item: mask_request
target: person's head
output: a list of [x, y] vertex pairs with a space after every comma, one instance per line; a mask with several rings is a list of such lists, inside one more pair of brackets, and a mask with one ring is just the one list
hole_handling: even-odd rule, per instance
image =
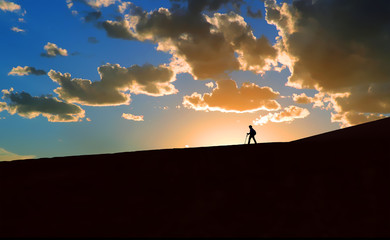
[[249, 125], [249, 128], [252, 128], [252, 125]]

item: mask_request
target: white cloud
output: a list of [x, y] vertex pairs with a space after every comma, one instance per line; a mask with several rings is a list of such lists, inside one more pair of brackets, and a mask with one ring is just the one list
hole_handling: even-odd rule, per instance
[[25, 30], [23, 29], [21, 29], [17, 27], [12, 27], [11, 30], [15, 32], [25, 32]]
[[36, 75], [44, 75], [47, 73], [43, 70], [37, 69], [33, 67], [28, 66], [20, 67], [22, 66], [18, 66], [13, 68], [12, 69], [8, 74], [9, 75], [20, 76], [31, 75], [29, 74]]
[[214, 86], [215, 86], [213, 82], [209, 82], [205, 84], [208, 88], [214, 88]]
[[56, 44], [48, 42], [44, 47], [44, 49], [46, 52], [41, 54], [41, 56], [50, 57], [54, 57], [59, 55], [64, 56], [68, 56], [68, 53], [66, 49], [59, 48]]
[[144, 121], [144, 116], [142, 115], [138, 116], [130, 114], [123, 113], [122, 116], [122, 118], [129, 120], [136, 121]]
[[299, 119], [307, 117], [310, 113], [307, 109], [302, 108], [294, 106], [289, 106], [282, 111], [278, 113], [269, 113], [268, 115], [262, 116], [261, 116], [252, 122], [256, 125], [263, 125], [269, 122], [291, 122], [295, 120], [295, 119]]
[[118, 6], [118, 10], [121, 14], [125, 14], [124, 13], [128, 8], [129, 10], [129, 7], [133, 4], [130, 2], [123, 2]]

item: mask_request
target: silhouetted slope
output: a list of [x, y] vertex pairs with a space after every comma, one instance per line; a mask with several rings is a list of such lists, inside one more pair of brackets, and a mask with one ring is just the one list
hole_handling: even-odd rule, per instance
[[[367, 138], [361, 134], [372, 125], [370, 132], [377, 131], [378, 136], [390, 128], [389, 120], [385, 119], [374, 123], [341, 130], [318, 136], [323, 139], [317, 142], [314, 138], [288, 143], [276, 143], [219, 147], [164, 150], [17, 161], [0, 163], [0, 237], [11, 236], [68, 237], [72, 236], [133, 237], [149, 236], [153, 237], [220, 236], [226, 237], [241, 236], [266, 237], [287, 236], [291, 237], [324, 236], [390, 236], [389, 151], [389, 140], [382, 138]], [[333, 140], [343, 138], [344, 143]], [[345, 137], [347, 132], [352, 139]]]
[[305, 142], [318, 142], [337, 141], [341, 142], [350, 141], [368, 141], [366, 142], [373, 141], [389, 141], [390, 133], [390, 117], [354, 126], [333, 131], [313, 136], [298, 140], [296, 141]]

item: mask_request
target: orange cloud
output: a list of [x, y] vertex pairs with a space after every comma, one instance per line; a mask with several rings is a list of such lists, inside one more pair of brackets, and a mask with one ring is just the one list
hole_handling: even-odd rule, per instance
[[280, 109], [280, 104], [275, 99], [279, 97], [279, 93], [274, 91], [269, 87], [259, 87], [258, 85], [251, 83], [243, 83], [240, 89], [234, 80], [221, 80], [216, 82], [216, 86], [211, 93], [207, 93], [203, 95], [195, 92], [190, 96], [185, 96], [183, 99], [183, 105], [187, 108], [194, 109], [200, 111], [210, 111], [233, 112], [237, 113], [254, 112], [261, 110], [273, 111]]
[[268, 114], [269, 115], [261, 116], [252, 122], [256, 125], [263, 125], [271, 121], [272, 122], [290, 122], [295, 120], [296, 119], [305, 118], [311, 113], [306, 109], [294, 106], [290, 106], [286, 108], [281, 112], [277, 113], [270, 113]]
[[293, 94], [293, 100], [297, 103], [304, 104], [308, 104], [313, 102], [313, 98], [309, 97], [304, 93], [303, 93], [299, 95], [297, 94]]
[[342, 114], [338, 113], [337, 114], [331, 113], [331, 118], [332, 122], [339, 122], [341, 126], [342, 127], [346, 127], [376, 120], [381, 119], [386, 117], [382, 114], [367, 114], [355, 112], [346, 112]]
[[21, 6], [13, 2], [8, 1], [4, 0], [1, 0], [0, 3], [0, 9], [3, 11], [8, 11], [13, 12], [17, 11], [21, 9]]

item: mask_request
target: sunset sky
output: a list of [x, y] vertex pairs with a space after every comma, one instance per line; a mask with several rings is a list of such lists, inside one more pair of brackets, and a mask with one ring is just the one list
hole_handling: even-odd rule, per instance
[[0, 0], [0, 133], [0, 160], [92, 154], [156, 149], [243, 144], [250, 124], [257, 130], [257, 142], [289, 141], [385, 117], [390, 113], [390, 1], [354, 0], [300, 0], [296, 1], [252, 0], [135, 0], [130, 2], [122, 0]]

